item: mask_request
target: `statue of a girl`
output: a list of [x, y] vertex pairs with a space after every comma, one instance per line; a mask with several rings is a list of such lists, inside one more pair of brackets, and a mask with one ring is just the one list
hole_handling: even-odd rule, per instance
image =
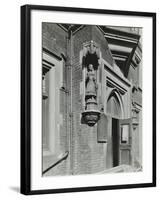
[[89, 64], [87, 72], [86, 83], [86, 95], [89, 96], [96, 96], [97, 86], [96, 82], [96, 78], [95, 71], [92, 64]]

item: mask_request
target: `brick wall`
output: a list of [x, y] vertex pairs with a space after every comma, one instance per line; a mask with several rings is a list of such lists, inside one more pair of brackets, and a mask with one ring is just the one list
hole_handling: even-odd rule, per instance
[[[67, 91], [67, 83], [69, 76], [67, 79], [67, 73], [68, 73], [66, 69], [67, 68], [67, 64], [64, 60], [63, 63], [63, 83], [64, 88], [59, 88], [60, 102], [59, 101], [60, 107], [60, 113], [62, 117], [62, 121], [60, 126], [59, 129], [59, 133], [55, 133], [55, 130], [53, 130], [53, 134], [57, 134], [57, 138], [58, 138], [57, 144], [59, 144], [58, 148], [60, 153], [64, 153], [69, 150], [69, 135], [70, 131], [68, 123], [69, 123], [69, 116], [68, 105], [70, 101], [68, 98], [69, 95]], [[67, 56], [67, 41], [68, 33], [66, 32], [57, 25], [52, 23], [42, 23], [42, 46], [47, 49], [51, 52], [61, 57], [62, 58], [61, 54], [63, 54], [66, 58]], [[69, 174], [70, 172], [70, 162], [69, 155], [67, 159], [63, 161], [55, 167], [48, 171], [45, 175], [47, 176], [58, 175], [62, 175]], [[56, 157], [59, 155], [55, 152], [55, 154], [49, 156], [45, 156], [43, 159], [44, 163], [43, 165], [48, 167], [50, 166], [60, 158]], [[53, 141], [54, 145], [55, 141]]]
[[112, 64], [112, 60], [110, 54], [106, 53], [108, 48], [106, 40], [102, 36], [100, 30], [92, 26], [87, 26], [77, 32], [73, 37], [72, 62], [72, 136], [73, 168], [73, 174], [84, 174], [95, 173], [101, 171], [105, 169], [105, 156], [106, 154], [104, 150], [106, 144], [100, 143], [97, 142], [97, 124], [93, 127], [89, 127], [89, 126], [81, 123], [81, 114], [83, 110], [82, 107], [82, 100], [80, 94], [80, 83], [82, 80], [82, 69], [80, 65], [80, 52], [82, 49], [84, 43], [93, 40], [99, 45], [102, 52], [102, 57]]
[[108, 44], [103, 34], [99, 29], [97, 26], [92, 26], [92, 37], [93, 41], [94, 41], [100, 45], [100, 47], [103, 59], [107, 61], [112, 67], [114, 62], [113, 59], [111, 53], [109, 49]]
[[67, 48], [67, 33], [60, 27], [56, 24], [52, 23], [47, 23], [43, 22], [42, 25], [42, 35], [43, 39], [42, 42], [42, 46], [48, 49], [53, 52], [55, 52], [60, 55], [61, 53], [65, 55], [66, 55]]

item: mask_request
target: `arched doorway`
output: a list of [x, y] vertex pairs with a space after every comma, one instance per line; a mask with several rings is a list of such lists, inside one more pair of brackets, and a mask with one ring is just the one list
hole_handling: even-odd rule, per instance
[[121, 98], [119, 94], [116, 90], [113, 90], [110, 94], [107, 100], [107, 115], [109, 115], [113, 117], [113, 118], [120, 119], [122, 118], [123, 114]]
[[107, 106], [106, 112], [109, 119], [109, 126], [110, 128], [108, 129], [110, 137], [107, 150], [107, 166], [108, 168], [118, 166], [119, 164], [119, 119], [122, 119], [122, 106], [121, 97], [117, 90], [115, 89], [113, 89], [110, 93], [108, 98], [106, 108]]
[[108, 136], [107, 153], [106, 164], [107, 168], [115, 167], [119, 165], [125, 164], [126, 165], [130, 165], [131, 161], [131, 156], [130, 152], [131, 146], [131, 142], [130, 138], [131, 130], [130, 126], [131, 120], [129, 119], [124, 119], [123, 104], [121, 96], [117, 89], [113, 89], [110, 93], [107, 99], [106, 112], [108, 119]]

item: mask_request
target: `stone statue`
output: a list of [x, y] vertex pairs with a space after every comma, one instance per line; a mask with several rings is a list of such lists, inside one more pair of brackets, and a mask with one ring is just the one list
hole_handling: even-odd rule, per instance
[[92, 64], [89, 64], [88, 68], [87, 69], [88, 73], [87, 71], [86, 84], [86, 96], [94, 96], [96, 97], [97, 90], [96, 77], [95, 71]]

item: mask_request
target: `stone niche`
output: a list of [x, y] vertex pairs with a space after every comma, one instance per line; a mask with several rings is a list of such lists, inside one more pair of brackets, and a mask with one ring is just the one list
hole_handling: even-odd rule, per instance
[[101, 88], [100, 83], [100, 78], [101, 58], [101, 54], [99, 46], [93, 41], [91, 39], [91, 41], [84, 44], [83, 43], [82, 57], [82, 61], [83, 81], [82, 79], [83, 85], [83, 102], [82, 123], [86, 124], [89, 126], [93, 126], [97, 123], [100, 118], [99, 102], [100, 88]]

